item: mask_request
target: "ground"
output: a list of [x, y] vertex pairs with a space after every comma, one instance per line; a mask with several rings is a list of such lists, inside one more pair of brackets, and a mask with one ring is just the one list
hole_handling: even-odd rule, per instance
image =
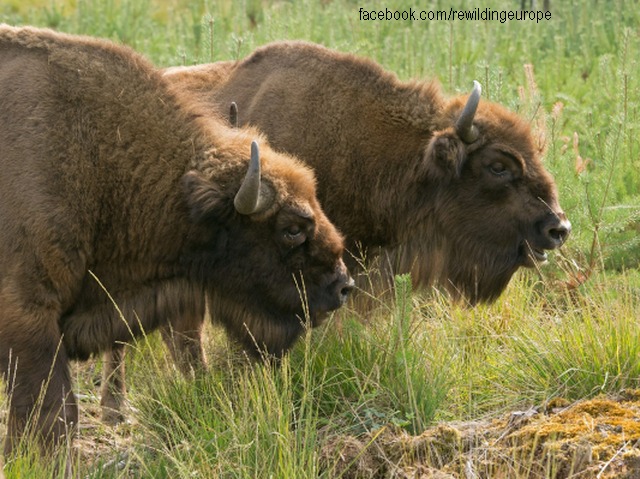
[[[357, 478], [443, 479], [552, 477], [558, 479], [570, 478], [629, 479], [640, 478], [640, 390], [624, 390], [616, 397], [599, 397], [574, 403], [558, 398], [528, 410], [507, 412], [494, 420], [442, 423], [429, 428], [419, 435], [410, 435], [395, 426], [389, 425], [359, 437], [342, 435], [326, 437], [320, 453], [324, 467], [330, 469], [330, 477]], [[130, 411], [127, 423], [114, 427], [103, 425], [100, 421], [99, 398], [91, 393], [80, 396], [81, 422], [77, 446], [83, 464], [93, 464], [101, 468], [124, 468], [126, 464], [130, 474], [135, 475], [135, 462], [131, 454], [138, 426], [135, 419], [135, 411]]]
[[[428, 428], [421, 435], [411, 435], [396, 426], [388, 425], [360, 436], [338, 435], [321, 435], [323, 444], [319, 449], [322, 467], [329, 477], [354, 478], [445, 479], [554, 478], [640, 479], [640, 390], [627, 389], [614, 397], [602, 396], [571, 403], [559, 397], [526, 410], [511, 411], [491, 420], [460, 422], [443, 422]], [[74, 365], [72, 371], [79, 386], [80, 424], [75, 448], [85, 472], [103, 470], [122, 470], [124, 477], [138, 477], [139, 469], [136, 458], [144, 441], [144, 429], [136, 422], [136, 411], [129, 409], [127, 422], [114, 427], [101, 424], [98, 391], [99, 376], [94, 361]]]
[[563, 478], [640, 478], [640, 390], [626, 390], [617, 397], [600, 397], [571, 404], [560, 398], [526, 411], [512, 411], [497, 419], [483, 422], [443, 423], [430, 428], [418, 436], [409, 435], [392, 427], [386, 427], [363, 437], [340, 436], [329, 440], [322, 451], [326, 464], [335, 463], [333, 475], [345, 478], [384, 478], [388, 477], [425, 479], [514, 478], [544, 477]]

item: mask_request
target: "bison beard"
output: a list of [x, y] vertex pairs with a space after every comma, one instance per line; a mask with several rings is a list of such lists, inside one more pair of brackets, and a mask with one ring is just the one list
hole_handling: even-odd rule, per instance
[[[5, 454], [12, 453], [30, 421], [44, 451], [53, 451], [74, 431], [78, 416], [67, 361], [110, 350], [114, 354], [107, 366], [116, 390], [122, 387], [119, 343], [168, 324], [174, 318], [182, 318], [182, 332], [197, 343], [180, 348], [190, 361], [201, 357], [198, 340], [206, 295], [210, 295], [212, 311], [250, 352], [280, 355], [295, 341], [307, 320], [314, 322], [343, 303], [352, 286], [342, 259], [343, 240], [318, 205], [312, 172], [298, 161], [251, 141], [259, 135], [253, 130], [238, 131], [203, 113], [188, 98], [173, 90], [150, 63], [129, 49], [96, 39], [58, 34], [51, 31], [2, 25], [0, 29], [0, 288], [0, 369], [10, 395]], [[306, 297], [303, 305], [300, 286], [303, 280]]]

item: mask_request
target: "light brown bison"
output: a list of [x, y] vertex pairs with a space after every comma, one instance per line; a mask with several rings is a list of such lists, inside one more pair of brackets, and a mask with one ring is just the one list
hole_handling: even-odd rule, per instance
[[545, 250], [561, 247], [572, 228], [559, 205], [554, 181], [544, 168], [538, 156], [527, 121], [497, 104], [480, 101], [480, 88], [477, 84], [469, 98], [444, 98], [437, 82], [403, 82], [370, 60], [338, 52], [304, 41], [277, 42], [260, 48], [243, 61], [165, 69], [164, 77], [209, 107], [209, 111], [227, 114], [231, 102], [238, 104], [238, 123], [258, 126], [267, 136], [272, 147], [298, 156], [315, 170], [318, 181], [318, 196], [328, 216], [346, 236], [348, 249], [358, 257], [358, 244], [366, 249], [369, 260], [381, 249], [384, 254], [379, 265], [395, 273], [411, 272], [417, 287], [439, 282], [455, 296], [464, 295], [471, 303], [496, 300], [518, 268], [546, 260]]
[[167, 323], [171, 317], [197, 317], [201, 323], [207, 293], [212, 314], [247, 350], [281, 355], [301, 333], [305, 318], [315, 324], [328, 312], [341, 306], [352, 286], [342, 259], [342, 238], [323, 213], [316, 198], [313, 173], [289, 156], [274, 153], [262, 140], [258, 157], [257, 131], [232, 129], [180, 96], [145, 59], [128, 48], [90, 38], [58, 34], [51, 31], [2, 25], [0, 29], [0, 346], [0, 370], [10, 397], [5, 454], [11, 453], [31, 415], [36, 413], [36, 431], [46, 451], [74, 432], [78, 414], [68, 369], [68, 359], [83, 359]]

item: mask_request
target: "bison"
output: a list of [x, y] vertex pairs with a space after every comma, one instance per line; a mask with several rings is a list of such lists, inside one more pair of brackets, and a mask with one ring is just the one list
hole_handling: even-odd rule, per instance
[[[318, 180], [318, 196], [328, 216], [345, 234], [349, 253], [345, 258], [353, 271], [360, 271], [360, 285], [367, 285], [370, 271], [380, 269], [383, 290], [393, 284], [393, 274], [410, 273], [417, 288], [440, 282], [455, 298], [465, 297], [470, 303], [495, 301], [519, 267], [532, 267], [547, 260], [545, 251], [561, 247], [572, 228], [559, 204], [555, 183], [542, 164], [527, 121], [499, 105], [481, 101], [479, 84], [468, 97], [445, 98], [436, 80], [403, 82], [372, 61], [300, 41], [285, 41], [261, 47], [245, 60], [166, 69], [163, 76], [183, 93], [191, 95], [212, 114], [228, 115], [231, 125], [251, 123], [266, 133], [272, 147], [295, 155], [314, 169]], [[172, 325], [181, 341], [167, 341], [175, 357], [183, 358], [182, 370], [202, 363], [199, 333], [203, 318], [197, 314], [175, 320]], [[103, 389], [104, 419], [110, 419], [110, 411], [118, 409], [117, 397], [123, 395], [121, 348], [106, 356]]]
[[153, 65], [130, 49], [102, 40], [56, 33], [49, 30], [0, 25], [0, 269], [0, 368], [9, 395], [8, 430], [3, 453], [12, 453], [31, 416], [43, 452], [51, 451], [73, 434], [78, 414], [67, 362], [112, 349], [114, 344], [160, 327], [174, 317], [203, 319], [205, 296], [214, 317], [250, 352], [281, 355], [302, 332], [306, 320], [314, 325], [344, 302], [353, 285], [342, 259], [344, 240], [319, 207], [313, 172], [293, 157], [273, 152], [254, 129], [232, 129], [175, 90]]
[[[284, 41], [261, 47], [244, 60], [166, 69], [163, 76], [183, 92], [189, 92], [213, 113], [227, 114], [231, 102], [237, 103], [237, 123], [258, 126], [267, 136], [273, 148], [293, 154], [313, 168], [318, 180], [318, 196], [327, 215], [346, 237], [347, 249], [357, 258], [360, 250], [366, 251], [367, 262], [377, 257], [379, 265], [392, 274], [410, 272], [416, 287], [440, 283], [455, 297], [465, 296], [470, 303], [494, 301], [519, 267], [531, 267], [546, 260], [546, 251], [562, 246], [572, 228], [559, 204], [555, 182], [543, 166], [526, 120], [497, 104], [480, 101], [480, 85], [476, 83], [470, 97], [445, 98], [436, 80], [403, 82], [371, 60], [341, 53], [303, 41]], [[358, 266], [352, 258], [348, 267]]]

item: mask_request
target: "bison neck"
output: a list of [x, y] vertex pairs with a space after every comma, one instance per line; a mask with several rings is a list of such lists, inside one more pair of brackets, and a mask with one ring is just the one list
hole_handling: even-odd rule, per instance
[[[164, 261], [174, 261], [188, 233], [188, 211], [184, 203], [181, 181], [184, 174], [216, 139], [209, 137], [198, 121], [196, 112], [189, 110], [176, 99], [153, 68], [142, 58], [127, 51], [123, 58], [99, 46], [85, 45], [80, 50], [77, 45], [61, 44], [51, 47], [49, 55], [52, 80], [55, 102], [47, 109], [48, 123], [58, 127], [48, 131], [43, 144], [58, 157], [46, 164], [55, 180], [66, 185], [55, 193], [76, 210], [72, 215], [82, 220], [92, 235], [93, 263]], [[87, 67], [75, 76], [72, 62], [81, 64], [85, 54]]]
[[[0, 170], [0, 198], [3, 204], [11, 204], [11, 218], [5, 210], [0, 212], [6, 235], [0, 237], [0, 244], [8, 251], [15, 250], [12, 238], [30, 237], [35, 258], [46, 257], [48, 262], [33, 269], [57, 287], [64, 310], [80, 292], [73, 284], [80, 283], [89, 270], [99, 273], [118, 270], [120, 275], [104, 273], [121, 286], [126, 282], [162, 280], [185, 273], [179, 261], [192, 229], [183, 196], [181, 181], [184, 174], [216, 141], [214, 132], [204, 128], [195, 112], [178, 101], [152, 65], [129, 49], [91, 39], [29, 31], [10, 34], [25, 37], [16, 42], [1, 38], [0, 59], [3, 74], [0, 78], [0, 105], [14, 113], [0, 118]], [[0, 265], [11, 266], [12, 259], [8, 257]]]
[[[202, 285], [181, 258], [190, 245], [191, 226], [180, 180], [207, 145], [213, 147], [216, 140], [193, 119], [194, 113], [185, 109], [170, 94], [153, 67], [131, 50], [89, 39], [54, 35], [44, 31], [4, 29], [0, 37], [0, 106], [13, 114], [0, 116], [0, 204], [11, 206], [0, 209], [0, 284], [6, 271], [21, 270], [20, 284], [33, 285], [22, 294], [36, 305], [47, 303], [47, 309], [60, 313], [59, 324], [69, 356], [84, 357], [144, 331], [149, 331], [168, 318], [190, 310], [200, 311], [203, 299]], [[117, 314], [115, 306], [121, 308], [124, 318]], [[4, 38], [19, 35], [20, 41]]]

